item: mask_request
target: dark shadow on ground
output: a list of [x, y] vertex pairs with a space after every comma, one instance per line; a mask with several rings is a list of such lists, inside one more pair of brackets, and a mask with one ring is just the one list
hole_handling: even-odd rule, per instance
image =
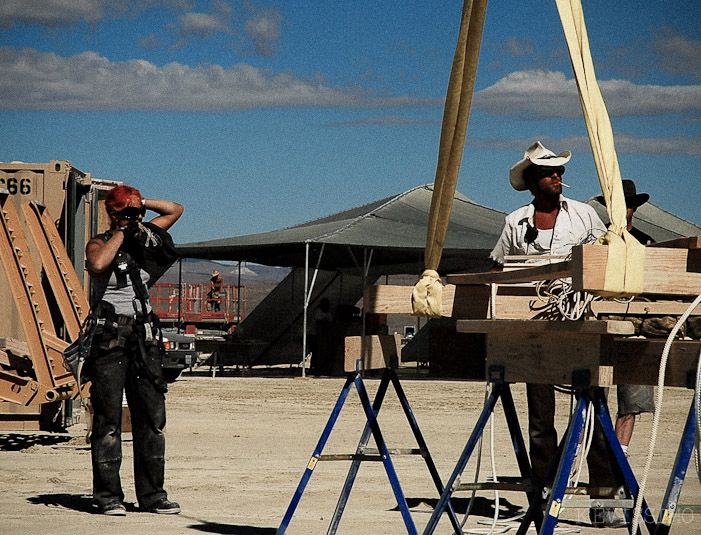
[[[473, 501], [470, 511], [470, 515], [491, 518], [494, 516], [494, 499], [480, 496], [476, 496]], [[499, 504], [499, 518], [504, 519], [511, 518], [521, 513], [525, 512], [521, 505], [512, 504], [506, 499], [500, 497]], [[410, 509], [425, 505], [427, 509], [434, 510], [438, 503], [438, 499], [418, 498], [407, 498], [407, 504]], [[470, 498], [452, 498], [451, 502], [456, 514], [464, 515], [467, 511], [470, 504]], [[398, 510], [397, 506], [392, 510]]]
[[36, 445], [48, 446], [52, 446], [63, 443], [68, 442], [75, 437], [63, 434], [52, 434], [40, 432], [29, 432], [27, 433], [0, 433], [0, 451], [20, 451]]
[[203, 522], [202, 524], [188, 526], [192, 529], [206, 533], [210, 533], [222, 535], [275, 535], [277, 528], [263, 527], [245, 526], [217, 523]]
[[92, 495], [61, 493], [54, 494], [44, 494], [27, 498], [28, 502], [37, 505], [43, 505], [47, 507], [59, 507], [85, 513], [97, 513], [97, 509], [92, 504]]

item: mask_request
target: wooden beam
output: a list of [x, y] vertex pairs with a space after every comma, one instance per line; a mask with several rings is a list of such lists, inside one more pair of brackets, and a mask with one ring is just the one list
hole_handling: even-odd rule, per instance
[[588, 372], [590, 386], [610, 386], [613, 381], [613, 369], [609, 356], [610, 341], [614, 335], [571, 333], [564, 331], [523, 332], [515, 331], [502, 331], [486, 333], [486, 370], [498, 367], [504, 370], [504, 380], [508, 382], [521, 382], [541, 384], [572, 384], [574, 372]]
[[531, 267], [525, 267], [519, 270], [496, 272], [474, 273], [447, 275], [447, 282], [457, 285], [466, 284], [514, 283], [530, 282], [541, 280], [547, 280], [570, 277], [572, 276], [572, 269], [570, 261], [559, 262]]
[[344, 372], [351, 372], [357, 371], [359, 365], [361, 370], [383, 369], [390, 367], [392, 357], [396, 357], [398, 366], [401, 356], [401, 335], [396, 334], [394, 335], [384, 335], [350, 336], [345, 338], [345, 349]]
[[633, 324], [629, 321], [611, 320], [570, 321], [532, 320], [506, 319], [498, 319], [494, 320], [457, 320], [457, 332], [476, 333], [563, 333], [597, 335], [604, 334], [627, 335], [633, 335], [635, 331]]

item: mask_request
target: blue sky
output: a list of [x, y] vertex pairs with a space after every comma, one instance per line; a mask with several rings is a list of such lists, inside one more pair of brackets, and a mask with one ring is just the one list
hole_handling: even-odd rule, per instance
[[[334, 1], [56, 0], [3, 0], [0, 4], [0, 112], [3, 126], [0, 160], [34, 162], [63, 159], [98, 178], [121, 180], [142, 190], [146, 196], [168, 198], [185, 204], [187, 212], [171, 232], [178, 243], [254, 233], [290, 226], [434, 181], [444, 98], [460, 21], [462, 1]], [[701, 11], [697, 1], [586, 0], [584, 10], [597, 76], [611, 116], [623, 178], [632, 178], [660, 207], [701, 225]], [[508, 170], [537, 138], [556, 152], [568, 149], [574, 153], [565, 177], [569, 196], [582, 201], [600, 192], [555, 1], [500, 0], [489, 3], [476, 85], [458, 190], [480, 204], [508, 212], [529, 201], [528, 194], [516, 192], [508, 185]]]

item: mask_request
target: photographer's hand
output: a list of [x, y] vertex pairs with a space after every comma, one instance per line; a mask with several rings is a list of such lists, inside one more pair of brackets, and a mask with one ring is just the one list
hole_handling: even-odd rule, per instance
[[124, 234], [124, 243], [132, 242], [138, 235], [141, 231], [141, 227], [137, 221], [129, 221], [125, 226], [118, 228]]

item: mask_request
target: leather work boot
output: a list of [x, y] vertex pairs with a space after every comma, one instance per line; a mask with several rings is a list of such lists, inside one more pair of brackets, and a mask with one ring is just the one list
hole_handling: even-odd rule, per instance
[[116, 501], [100, 506], [100, 513], [105, 515], [112, 516], [126, 516], [126, 508], [121, 502]]
[[175, 502], [171, 501], [166, 498], [162, 498], [157, 501], [148, 507], [147, 510], [152, 513], [163, 514], [176, 514], [180, 513], [181, 509], [179, 504]]

